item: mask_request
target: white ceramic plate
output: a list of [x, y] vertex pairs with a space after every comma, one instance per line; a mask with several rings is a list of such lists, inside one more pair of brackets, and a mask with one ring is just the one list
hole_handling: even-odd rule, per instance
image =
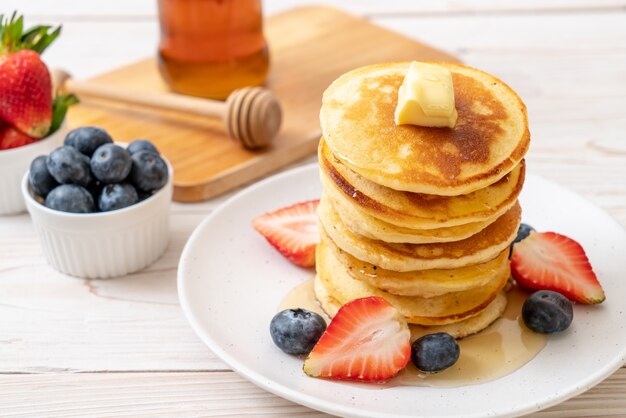
[[252, 229], [251, 221], [256, 215], [300, 201], [319, 197], [321, 190], [318, 179], [317, 165], [310, 165], [277, 175], [252, 186], [233, 197], [216, 210], [195, 230], [184, 249], [178, 271], [178, 291], [182, 307], [194, 330], [212, 351], [241, 375], [268, 391], [303, 405], [336, 415], [354, 417], [500, 417], [515, 416], [543, 409], [589, 389], [620, 367], [626, 359], [626, 310], [622, 307], [626, 296], [626, 234], [623, 228], [603, 211], [579, 196], [539, 177], [528, 175], [521, 198], [525, 221], [540, 230], [553, 230], [570, 236], [582, 244], [607, 294], [607, 301], [599, 306], [575, 306], [575, 322], [567, 332], [550, 337], [547, 345], [534, 359], [512, 374], [491, 382], [454, 388], [402, 386], [380, 388], [373, 385], [334, 382], [306, 377], [302, 371], [302, 360], [282, 353], [272, 342], [269, 333], [269, 324], [280, 302], [293, 287], [313, 276], [312, 272], [293, 266]]

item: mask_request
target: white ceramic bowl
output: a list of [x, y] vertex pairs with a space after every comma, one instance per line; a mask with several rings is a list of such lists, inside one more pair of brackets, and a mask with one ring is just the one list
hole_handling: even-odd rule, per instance
[[5, 215], [16, 214], [22, 212], [26, 209], [20, 188], [21, 180], [27, 170], [28, 172], [31, 162], [38, 156], [48, 154], [54, 149], [62, 145], [66, 132], [64, 123], [55, 133], [43, 139], [31, 144], [24, 146], [7, 150], [0, 151], [0, 215]]
[[164, 253], [169, 240], [169, 212], [173, 189], [173, 169], [166, 159], [169, 171], [169, 179], [165, 186], [149, 198], [134, 205], [115, 211], [84, 214], [70, 213], [49, 209], [35, 199], [28, 180], [28, 171], [22, 178], [22, 193], [48, 262], [56, 269], [67, 274], [83, 278], [105, 278], [121, 276], [137, 271], [153, 263]]

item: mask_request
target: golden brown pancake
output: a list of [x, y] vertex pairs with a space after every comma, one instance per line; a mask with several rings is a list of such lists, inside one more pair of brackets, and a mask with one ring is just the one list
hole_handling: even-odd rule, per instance
[[[500, 291], [494, 300], [483, 310], [479, 314], [455, 323], [436, 326], [425, 326], [413, 324], [408, 324], [412, 334], [411, 339], [414, 340], [428, 333], [445, 332], [457, 339], [463, 338], [479, 332], [486, 328], [499, 318], [505, 310], [507, 305], [507, 299], [505, 291]], [[316, 298], [326, 314], [332, 318], [342, 306], [337, 300], [332, 297], [320, 279], [316, 277], [314, 283], [314, 289]]]
[[322, 138], [319, 148], [320, 174], [323, 187], [327, 194], [337, 201], [342, 200], [346, 205], [350, 204], [371, 216], [396, 226], [415, 229], [428, 229], [449, 227], [478, 222], [491, 222], [508, 210], [515, 202], [522, 189], [525, 176], [525, 165], [523, 160], [509, 173], [493, 184], [466, 195], [452, 196], [439, 196], [399, 191], [371, 182], [350, 169], [332, 154]]
[[403, 296], [393, 295], [351, 277], [347, 269], [323, 241], [318, 246], [316, 252], [316, 262], [317, 276], [324, 284], [330, 295], [342, 305], [354, 299], [370, 296], [379, 296], [384, 298], [392, 304], [406, 319], [410, 323], [425, 325], [440, 325], [458, 322], [478, 314], [491, 303], [506, 284], [510, 275], [510, 271], [508, 263], [501, 269], [494, 274], [492, 278], [486, 285], [465, 291], [450, 293], [429, 298]]
[[487, 328], [503, 314], [507, 306], [507, 295], [505, 291], [500, 291], [494, 300], [483, 310], [477, 315], [456, 323], [437, 326], [422, 326], [414, 324], [410, 325], [411, 333], [411, 339], [414, 340], [424, 335], [439, 332], [445, 332], [457, 339], [464, 338], [475, 334]]
[[472, 223], [450, 227], [430, 229], [414, 229], [397, 226], [373, 217], [362, 211], [345, 199], [339, 198], [334, 199], [332, 191], [328, 194], [325, 190], [323, 197], [332, 203], [343, 223], [353, 232], [375, 240], [379, 240], [390, 243], [410, 243], [417, 244], [456, 241], [467, 238], [479, 232], [497, 219], [497, 216], [486, 221]]
[[470, 67], [448, 63], [435, 63], [449, 69], [452, 75], [458, 119], [455, 128], [436, 128], [411, 125], [396, 125], [394, 121], [398, 92], [410, 62], [371, 65], [348, 72], [333, 82], [323, 94], [320, 120], [324, 137], [333, 154], [351, 169], [372, 182], [394, 189], [427, 194], [451, 196], [470, 193], [494, 183], [511, 171], [522, 159], [528, 148], [530, 139], [525, 105], [513, 90], [496, 77]]
[[509, 246], [516, 236], [521, 217], [521, 209], [518, 203], [493, 223], [479, 233], [460, 241], [442, 243], [420, 244], [407, 244], [389, 243], [370, 239], [352, 232], [345, 226], [334, 208], [327, 199], [322, 199], [318, 208], [318, 215], [322, 228], [339, 248], [357, 258], [388, 270], [403, 272], [418, 270], [456, 268], [486, 262], [496, 257]]
[[403, 296], [419, 296], [425, 298], [442, 295], [442, 294], [463, 291], [486, 285], [498, 273], [508, 268], [509, 261], [508, 259], [509, 253], [508, 249], [501, 252], [495, 259], [479, 264], [452, 269], [442, 269], [420, 270], [405, 272], [398, 272], [387, 270], [366, 262], [359, 260], [338, 248], [327, 235], [323, 234], [321, 239], [347, 269], [351, 277], [392, 294]]

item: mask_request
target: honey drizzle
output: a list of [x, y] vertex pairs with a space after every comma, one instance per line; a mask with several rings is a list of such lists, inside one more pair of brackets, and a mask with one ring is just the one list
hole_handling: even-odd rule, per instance
[[[381, 387], [408, 386], [455, 387], [482, 383], [494, 380], [512, 373], [532, 360], [546, 344], [547, 336], [530, 331], [521, 320], [521, 307], [528, 294], [515, 286], [507, 293], [508, 303], [503, 315], [489, 327], [478, 334], [459, 340], [461, 355], [456, 364], [440, 373], [432, 374], [421, 373], [410, 362], [403, 371], [386, 383]], [[309, 279], [292, 289], [280, 304], [278, 311], [291, 308], [302, 308], [318, 313], [329, 322], [329, 318], [325, 313], [316, 299], [313, 288], [313, 279]], [[412, 338], [417, 338], [415, 331]]]

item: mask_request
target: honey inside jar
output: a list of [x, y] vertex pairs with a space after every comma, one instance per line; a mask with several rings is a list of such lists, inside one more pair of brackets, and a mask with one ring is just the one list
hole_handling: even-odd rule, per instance
[[159, 0], [159, 12], [161, 31], [158, 59], [161, 74], [172, 90], [179, 93], [216, 99], [224, 99], [234, 90], [241, 87], [260, 85], [264, 83], [267, 75], [269, 63], [269, 53], [262, 29], [262, 14], [260, 0]]

